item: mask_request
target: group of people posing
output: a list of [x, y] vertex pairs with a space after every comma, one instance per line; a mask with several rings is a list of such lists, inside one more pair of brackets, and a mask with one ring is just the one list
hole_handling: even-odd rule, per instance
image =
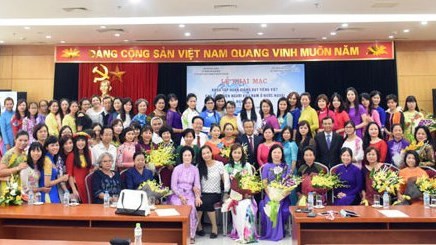
[[[29, 103], [24, 100], [17, 100], [15, 112], [12, 98], [6, 98], [3, 105], [5, 109], [0, 118], [2, 144], [0, 169], [1, 191], [5, 189], [7, 180], [12, 174], [18, 177], [24, 193], [42, 193], [42, 201], [48, 203], [58, 203], [66, 191], [83, 203], [102, 203], [105, 192], [115, 196], [123, 189], [137, 189], [143, 181], [156, 179], [173, 191], [167, 202], [176, 205], [192, 205], [190, 239], [195, 243], [195, 236], [205, 236], [201, 221], [204, 213], [208, 214], [212, 227], [210, 238], [216, 238], [218, 234], [217, 219], [215, 215], [215, 204], [229, 197], [230, 181], [238, 172], [243, 171], [253, 174], [259, 173], [265, 185], [278, 177], [270, 169], [280, 165], [289, 173], [305, 177], [324, 172], [323, 165], [329, 168], [339, 165], [336, 171], [347, 186], [334, 191], [334, 205], [357, 205], [364, 201], [372, 202], [372, 195], [376, 194], [369, 175], [372, 170], [388, 165], [400, 168], [400, 175], [407, 179], [427, 175], [419, 166], [435, 166], [435, 145], [427, 126], [419, 124], [424, 116], [420, 111], [415, 96], [407, 96], [404, 108], [399, 107], [396, 95], [386, 95], [387, 110], [380, 105], [381, 95], [378, 91], [358, 94], [353, 87], [346, 89], [345, 99], [338, 92], [330, 96], [319, 94], [313, 104], [311, 94], [291, 92], [288, 96], [279, 99], [275, 108], [269, 99], [263, 99], [257, 110], [252, 97], [244, 97], [241, 110], [237, 113], [235, 101], [227, 101], [224, 95], [205, 97], [202, 111], [197, 110], [197, 98], [195, 94], [187, 94], [186, 108], [181, 114], [178, 97], [174, 94], [164, 95], [160, 94], [153, 98], [154, 110], [147, 115], [149, 103], [146, 99], [115, 98], [94, 96], [90, 99], [84, 97], [78, 102], [65, 99]], [[267, 192], [263, 198], [247, 196], [238, 204], [243, 210], [234, 214], [231, 237], [247, 242], [253, 242], [258, 238], [277, 241], [285, 237], [285, 225], [289, 217], [289, 208], [314, 189], [309, 186], [303, 185], [280, 203], [277, 225], [273, 226], [263, 207], [269, 199]], [[158, 168], [147, 161], [146, 152], [160, 147], [170, 147], [176, 156], [175, 164]], [[86, 190], [85, 177], [92, 172], [92, 192], [89, 199]], [[255, 227], [258, 210], [260, 215], [261, 234], [257, 234]], [[419, 150], [403, 152], [410, 143], [419, 146]]]

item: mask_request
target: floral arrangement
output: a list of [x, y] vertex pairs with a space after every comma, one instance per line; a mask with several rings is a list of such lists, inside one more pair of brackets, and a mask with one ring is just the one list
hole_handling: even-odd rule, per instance
[[247, 170], [244, 170], [239, 172], [235, 175], [234, 176], [231, 181], [231, 189], [241, 194], [253, 195], [261, 192], [262, 191], [264, 187], [260, 177], [257, 175], [250, 174]]
[[9, 179], [6, 184], [7, 185], [2, 196], [0, 198], [0, 205], [3, 206], [18, 205], [22, 205], [23, 201], [21, 196], [21, 192], [20, 187], [18, 181], [18, 176], [11, 175]]
[[293, 190], [301, 183], [301, 178], [293, 176], [289, 173], [285, 175], [287, 171], [287, 167], [277, 166], [271, 169], [274, 176], [274, 180], [270, 182], [268, 186], [266, 187], [268, 195], [270, 201], [265, 205], [264, 210], [266, 214], [270, 219], [274, 228], [277, 225], [278, 211], [280, 205], [280, 201], [287, 197], [291, 192]]
[[373, 169], [370, 174], [370, 178], [373, 180], [372, 187], [379, 193], [384, 193], [385, 191], [393, 195], [396, 195], [400, 187], [400, 185], [404, 183], [403, 179], [399, 177], [397, 173], [391, 170], [390, 170], [388, 166], [384, 166], [386, 167], [381, 168], [378, 170]]
[[432, 132], [436, 131], [436, 115], [431, 114], [427, 114], [424, 118], [426, 119], [421, 120], [418, 125], [421, 126], [425, 126], [429, 128], [430, 132]]
[[405, 152], [409, 150], [416, 151], [418, 154], [421, 161], [421, 163], [430, 161], [427, 158], [427, 154], [426, 156], [425, 148], [430, 144], [422, 142], [420, 142], [418, 143], [414, 142], [407, 147], [402, 151], [402, 157], [404, 157]]
[[345, 187], [344, 182], [340, 180], [338, 175], [334, 174], [324, 173], [319, 173], [321, 174], [314, 175], [311, 180], [312, 187], [319, 189], [328, 190], [335, 189], [341, 187]]
[[153, 164], [155, 168], [162, 167], [163, 167], [175, 164], [175, 160], [177, 156], [178, 155], [174, 153], [173, 148], [174, 147], [161, 145], [156, 149], [154, 149], [145, 151], [145, 158], [146, 162]]
[[225, 158], [228, 159], [230, 158], [230, 153], [231, 151], [230, 146], [226, 146], [222, 145], [220, 148], [220, 155]]
[[146, 192], [148, 197], [153, 196], [156, 198], [162, 198], [168, 196], [172, 194], [172, 192], [168, 187], [164, 187], [160, 184], [159, 184], [154, 180], [147, 180], [140, 184], [138, 188], [140, 190], [142, 190]]
[[424, 192], [428, 192], [430, 194], [436, 194], [436, 179], [434, 178], [429, 178], [425, 176], [421, 177], [419, 177], [416, 182], [416, 184], [420, 191], [424, 193]]

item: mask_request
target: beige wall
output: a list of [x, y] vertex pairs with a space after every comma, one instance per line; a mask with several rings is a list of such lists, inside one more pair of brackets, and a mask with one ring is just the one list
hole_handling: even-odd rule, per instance
[[44, 98], [47, 99], [53, 97], [54, 79], [54, 46], [0, 46], [0, 89], [10, 89], [16, 91], [26, 91], [27, 93], [28, 101], [37, 101]]
[[[0, 88], [28, 92], [29, 101], [34, 101], [42, 99], [52, 98], [53, 94], [54, 78], [54, 46], [2, 46], [0, 49]], [[398, 83], [400, 103], [403, 107], [405, 98], [409, 95], [415, 95], [419, 102], [420, 107], [430, 113], [433, 109], [431, 88], [436, 88], [436, 41], [428, 42], [397, 42], [396, 47], [398, 78]]]
[[427, 112], [432, 113], [434, 105], [432, 99], [432, 89], [436, 89], [436, 41], [428, 41], [424, 42], [397, 42], [396, 45], [398, 84], [400, 103], [403, 107], [405, 99], [408, 95], [415, 95], [419, 103], [419, 107]]

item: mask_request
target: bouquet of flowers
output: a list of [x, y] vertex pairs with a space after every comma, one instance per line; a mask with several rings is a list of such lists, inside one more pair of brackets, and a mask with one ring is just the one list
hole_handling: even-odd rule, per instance
[[[228, 159], [230, 158], [230, 153], [231, 151], [230, 146], [224, 146], [223, 144], [220, 148], [220, 155], [225, 158]], [[221, 142], [220, 144], [222, 144]]]
[[257, 175], [250, 174], [246, 169], [235, 174], [231, 179], [231, 188], [230, 197], [223, 203], [222, 208], [222, 212], [227, 212], [231, 210], [236, 214], [236, 206], [238, 205], [239, 201], [243, 200], [245, 195], [249, 195], [251, 196], [258, 193], [262, 191], [263, 187], [263, 184], [259, 176]]
[[280, 201], [287, 197], [291, 192], [293, 190], [301, 183], [301, 178], [293, 176], [289, 173], [287, 174], [283, 174], [287, 172], [287, 167], [277, 166], [271, 169], [275, 177], [275, 179], [266, 187], [270, 201], [265, 205], [264, 210], [266, 214], [270, 219], [275, 228], [277, 224], [278, 212], [280, 204]]
[[416, 180], [416, 184], [419, 189], [422, 193], [427, 192], [430, 194], [436, 194], [436, 179], [434, 178], [429, 178], [425, 176], [421, 177], [420, 177]]
[[415, 142], [414, 142], [405, 148], [402, 152], [402, 158], [404, 158], [404, 155], [406, 151], [411, 150], [416, 151], [418, 154], [421, 161], [421, 163], [430, 161], [427, 158], [427, 154], [426, 156], [425, 148], [430, 144], [422, 142], [417, 143]]
[[340, 180], [338, 175], [334, 174], [325, 173], [321, 173], [313, 176], [311, 180], [312, 187], [319, 189], [325, 190], [329, 190], [334, 189], [341, 187], [345, 187], [344, 182]]
[[384, 166], [386, 167], [381, 168], [378, 170], [373, 169], [370, 174], [370, 178], [373, 180], [372, 187], [379, 193], [383, 193], [386, 191], [392, 195], [396, 195], [400, 187], [400, 185], [404, 183], [403, 179], [399, 177], [397, 173], [391, 170], [390, 170], [388, 166]]
[[263, 187], [262, 181], [258, 175], [254, 175], [249, 173], [245, 170], [238, 172], [231, 180], [231, 189], [243, 195], [253, 195], [258, 193], [262, 191]]
[[6, 184], [7, 185], [2, 196], [0, 198], [0, 205], [3, 206], [17, 205], [22, 205], [23, 201], [21, 195], [21, 189], [18, 182], [18, 176], [11, 175], [9, 179]]
[[156, 198], [157, 199], [162, 198], [168, 196], [172, 194], [172, 192], [168, 187], [164, 187], [160, 184], [159, 184], [154, 180], [147, 180], [140, 184], [138, 188], [140, 190], [142, 190], [146, 192], [148, 197], [152, 196]]
[[427, 114], [425, 117], [425, 119], [421, 120], [418, 125], [421, 126], [427, 126], [429, 128], [430, 132], [432, 132], [436, 131], [436, 115], [431, 114]]
[[145, 151], [145, 158], [146, 162], [153, 164], [155, 168], [163, 167], [175, 164], [175, 160], [177, 156], [174, 152], [172, 147], [160, 145], [157, 149], [153, 149], [151, 150]]

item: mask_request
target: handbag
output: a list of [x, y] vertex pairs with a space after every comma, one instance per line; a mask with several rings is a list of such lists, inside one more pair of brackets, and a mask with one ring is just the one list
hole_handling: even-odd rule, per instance
[[150, 214], [150, 208], [148, 204], [148, 200], [147, 193], [141, 190], [130, 190], [126, 189], [121, 191], [117, 204], [116, 214], [132, 215], [137, 216], [146, 216]]

